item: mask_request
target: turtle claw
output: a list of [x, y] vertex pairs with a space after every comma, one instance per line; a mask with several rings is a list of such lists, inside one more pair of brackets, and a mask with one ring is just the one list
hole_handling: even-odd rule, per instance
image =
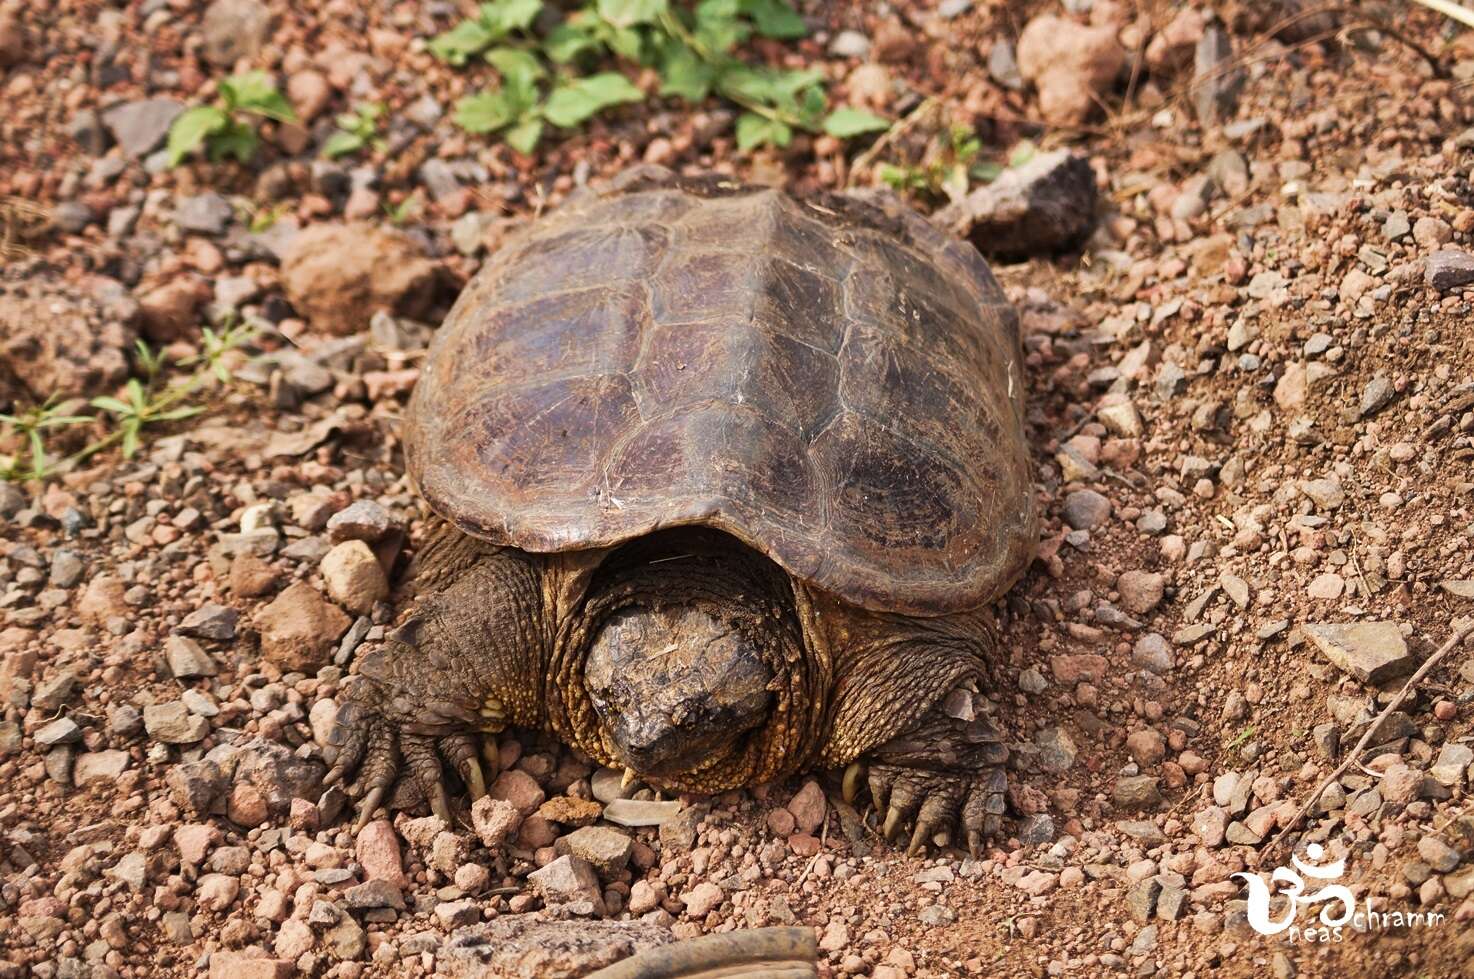
[[865, 767], [857, 761], [852, 763], [846, 768], [842, 783], [842, 799], [847, 803], [853, 804], [864, 785]]
[[953, 840], [965, 840], [969, 855], [978, 856], [986, 840], [1000, 831], [1007, 777], [1001, 769], [989, 769], [981, 773], [934, 771], [887, 765], [872, 765], [869, 775], [873, 809], [882, 821], [878, 833], [889, 843], [907, 842], [907, 855], [914, 856], [924, 852], [928, 843], [944, 848]]
[[383, 801], [388, 789], [388, 785], [379, 785], [368, 791], [359, 805], [358, 812], [353, 831], [356, 834], [362, 830], [372, 818], [373, 814], [379, 807]]

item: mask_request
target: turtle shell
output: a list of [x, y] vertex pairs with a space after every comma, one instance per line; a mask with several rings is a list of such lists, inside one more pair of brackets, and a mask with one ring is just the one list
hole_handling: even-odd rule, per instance
[[433, 343], [409, 410], [405, 446], [410, 473], [432, 508], [470, 534], [530, 551], [553, 552], [612, 545], [670, 526], [705, 525], [728, 533], [767, 555], [792, 575], [862, 608], [936, 615], [978, 607], [1014, 582], [1036, 550], [1037, 534], [1023, 421], [1023, 381], [1017, 316], [975, 248], [946, 236], [893, 198], [832, 195], [799, 200], [773, 189], [639, 172], [599, 192], [587, 192], [513, 236], [464, 290]]

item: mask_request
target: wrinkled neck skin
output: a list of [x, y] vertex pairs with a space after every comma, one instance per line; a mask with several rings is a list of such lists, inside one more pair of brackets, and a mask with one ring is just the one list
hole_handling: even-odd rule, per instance
[[694, 529], [658, 533], [613, 551], [583, 552], [547, 556], [544, 591], [556, 625], [543, 684], [548, 726], [560, 738], [608, 766], [622, 769], [626, 763], [597, 711], [587, 672], [589, 659], [602, 630], [619, 616], [638, 608], [690, 606], [719, 619], [748, 638], [769, 674], [766, 718], [677, 773], [640, 773], [642, 781], [664, 790], [709, 794], [776, 779], [811, 767], [823, 746], [822, 731], [828, 713], [832, 671], [827, 657], [806, 652], [804, 628], [791, 582], [777, 567], [725, 535]]

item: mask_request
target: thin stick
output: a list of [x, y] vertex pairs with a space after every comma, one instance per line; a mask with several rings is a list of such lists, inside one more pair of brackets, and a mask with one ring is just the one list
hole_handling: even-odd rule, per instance
[[1446, 0], [1413, 0], [1417, 3], [1457, 21], [1468, 27], [1474, 28], [1474, 11], [1462, 6]]
[[1461, 644], [1465, 637], [1474, 631], [1474, 619], [1470, 619], [1461, 625], [1457, 625], [1453, 634], [1409, 679], [1394, 698], [1380, 714], [1340, 765], [1319, 784], [1292, 818], [1259, 853], [1254, 860], [1256, 866], [1262, 861], [1263, 857], [1276, 847], [1285, 835], [1296, 827], [1330, 784], [1338, 779], [1357, 759], [1393, 711], [1398, 708], [1421, 679], [1427, 674], [1450, 652]]

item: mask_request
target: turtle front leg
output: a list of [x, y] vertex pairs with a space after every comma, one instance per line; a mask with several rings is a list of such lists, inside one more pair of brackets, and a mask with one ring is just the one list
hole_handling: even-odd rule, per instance
[[494, 548], [445, 527], [431, 538], [409, 574], [414, 597], [388, 640], [362, 654], [347, 687], [337, 726], [338, 751], [325, 781], [330, 785], [356, 776], [346, 790], [359, 804], [355, 829], [362, 827], [379, 807], [415, 808], [423, 802], [449, 823], [453, 819], [444, 769], [453, 770], [473, 800], [485, 794], [487, 782], [497, 774], [495, 742], [490, 740], [483, 767], [479, 745], [509, 726], [537, 727], [542, 725], [541, 682], [549, 636], [541, 566], [535, 557], [511, 548]]
[[859, 795], [862, 777], [867, 782], [884, 838], [892, 842], [909, 832], [908, 854], [919, 853], [928, 842], [947, 843], [954, 839], [965, 840], [969, 851], [976, 857], [984, 841], [999, 832], [1005, 805], [1007, 748], [991, 719], [974, 712], [970, 684], [957, 688], [937, 702], [915, 725], [871, 750], [862, 761], [854, 763], [846, 772], [843, 788], [847, 802]]

